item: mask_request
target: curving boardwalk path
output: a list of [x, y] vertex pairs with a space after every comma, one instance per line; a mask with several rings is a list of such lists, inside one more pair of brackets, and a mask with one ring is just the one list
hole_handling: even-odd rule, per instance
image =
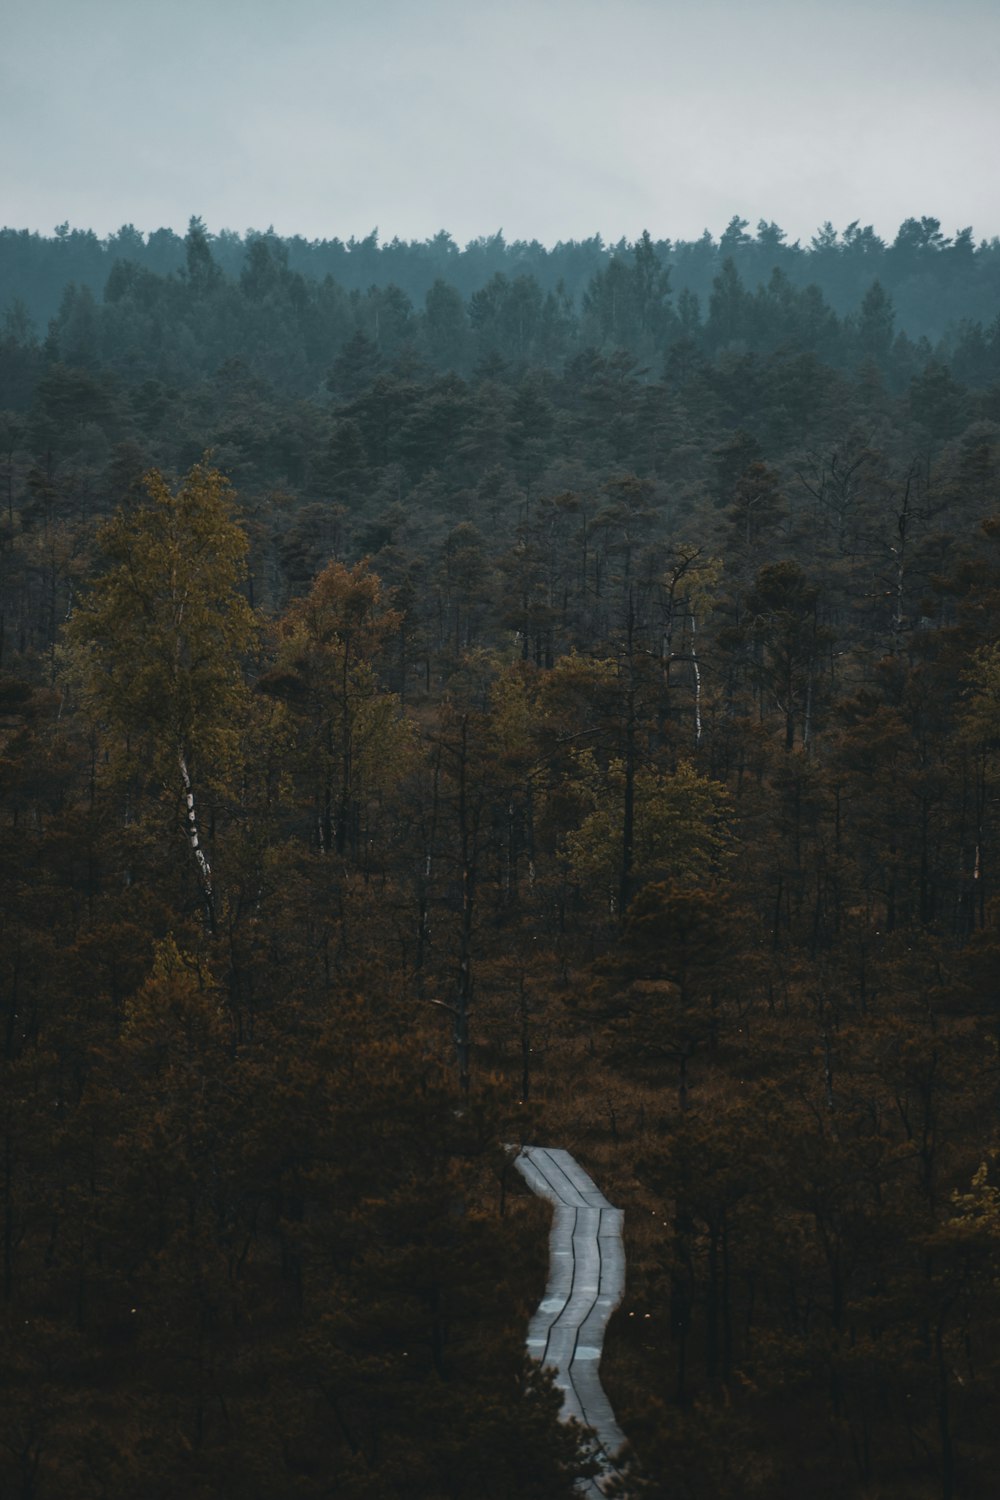
[[[533, 1191], [553, 1202], [554, 1212], [550, 1240], [550, 1269], [545, 1295], [529, 1325], [527, 1343], [529, 1355], [556, 1369], [555, 1384], [563, 1393], [562, 1419], [576, 1418], [596, 1431], [605, 1478], [618, 1472], [613, 1458], [626, 1442], [599, 1379], [599, 1364], [605, 1327], [624, 1290], [625, 1262], [622, 1235], [623, 1212], [613, 1207], [570, 1154], [564, 1150], [524, 1146], [514, 1164]], [[594, 1497], [604, 1496], [600, 1477], [581, 1485], [581, 1492]]]

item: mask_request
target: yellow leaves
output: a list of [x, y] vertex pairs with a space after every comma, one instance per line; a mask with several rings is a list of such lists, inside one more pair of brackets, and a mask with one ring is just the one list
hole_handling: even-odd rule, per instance
[[177, 1055], [200, 1055], [207, 1045], [221, 1045], [227, 1035], [228, 1027], [218, 995], [194, 958], [182, 951], [172, 936], [157, 943], [151, 972], [135, 996], [126, 1005], [121, 1035], [122, 1044], [127, 1050], [162, 1060]]
[[285, 740], [292, 765], [316, 783], [321, 801], [337, 794], [344, 817], [348, 805], [399, 780], [411, 762], [416, 730], [402, 715], [398, 696], [382, 691], [376, 671], [378, 656], [402, 623], [400, 612], [390, 608], [379, 578], [362, 562], [351, 568], [333, 561], [317, 576], [309, 593], [290, 606], [283, 621], [275, 665], [260, 681], [262, 691], [280, 703], [279, 728]]
[[989, 1182], [989, 1166], [983, 1161], [973, 1175], [970, 1192], [964, 1193], [956, 1192], [951, 1195], [955, 1213], [949, 1223], [949, 1227], [974, 1231], [977, 1237], [992, 1239], [1000, 1249], [1000, 1188]]
[[961, 719], [963, 736], [984, 749], [995, 749], [1000, 741], [1000, 645], [993, 643], [978, 649], [972, 654], [970, 667], [966, 675], [968, 687], [965, 707]]
[[928, 1247], [944, 1252], [949, 1261], [954, 1255], [962, 1269], [963, 1281], [972, 1273], [981, 1286], [988, 1288], [991, 1300], [995, 1301], [996, 1290], [1000, 1288], [1000, 1189], [989, 1181], [989, 1166], [984, 1161], [973, 1174], [969, 1192], [956, 1191], [951, 1194], [954, 1213], [927, 1237]]
[[[604, 783], [604, 779], [593, 750], [588, 747], [581, 749], [571, 749], [568, 758], [573, 773], [567, 778], [567, 786], [579, 799], [594, 808], [598, 805]], [[609, 766], [606, 780], [608, 786], [621, 791], [624, 786], [624, 768], [622, 760], [613, 760]]]
[[363, 561], [350, 568], [337, 561], [331, 561], [315, 579], [308, 594], [290, 606], [284, 622], [284, 635], [328, 652], [334, 658], [350, 665], [355, 661], [372, 658], [399, 627], [402, 613], [391, 608], [383, 592], [381, 580]]
[[585, 657], [571, 651], [557, 659], [540, 684], [539, 702], [544, 718], [557, 728], [563, 723], [577, 727], [587, 721], [599, 710], [613, 716], [617, 708], [619, 692], [617, 663], [613, 659]]
[[685, 603], [689, 611], [696, 616], [702, 614], [715, 597], [724, 571], [723, 559], [713, 556], [703, 556], [703, 548], [692, 542], [680, 542], [671, 547], [671, 563], [662, 578], [671, 597], [678, 603]]
[[[638, 770], [635, 779], [634, 873], [637, 883], [666, 878], [698, 886], [718, 878], [733, 851], [730, 798], [723, 785], [700, 775], [688, 761], [681, 761], [672, 775], [649, 767]], [[574, 877], [581, 883], [595, 883], [612, 897], [617, 888], [622, 855], [625, 778], [623, 761], [613, 760], [602, 782], [594, 755], [588, 749], [574, 756], [578, 774], [574, 787], [580, 797], [590, 802], [593, 809], [565, 840]]]
[[492, 685], [490, 692], [490, 729], [496, 749], [506, 760], [521, 760], [531, 758], [535, 752], [536, 707], [531, 698], [524, 672], [515, 666], [504, 669]]
[[353, 724], [352, 742], [352, 759], [355, 791], [383, 791], [393, 786], [413, 763], [418, 749], [418, 738], [415, 724], [402, 716], [397, 695], [382, 693], [366, 698], [358, 705]]
[[85, 707], [93, 719], [159, 769], [163, 780], [172, 785], [177, 752], [182, 748], [190, 763], [198, 762], [201, 776], [216, 774], [231, 756], [233, 733], [247, 702], [242, 661], [255, 639], [255, 619], [242, 591], [246, 572], [247, 539], [235, 516], [231, 489], [221, 474], [197, 464], [174, 492], [156, 471], [145, 476], [147, 502], [134, 511], [120, 511], [102, 530], [99, 538], [107, 563], [67, 626], [65, 661], [69, 677], [78, 684]]

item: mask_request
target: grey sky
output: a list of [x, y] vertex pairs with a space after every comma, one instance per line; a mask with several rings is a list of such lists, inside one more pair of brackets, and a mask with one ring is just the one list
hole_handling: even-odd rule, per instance
[[0, 222], [49, 232], [62, 219], [104, 233], [129, 220], [145, 231], [201, 213], [211, 229], [273, 226], [312, 237], [364, 235], [377, 224], [382, 237], [422, 238], [446, 227], [461, 241], [502, 228], [509, 239], [637, 235], [694, 238], [707, 226], [717, 235], [732, 214], [777, 220], [793, 238], [808, 239], [822, 220], [871, 222], [890, 239], [904, 216], [934, 214], [949, 233], [971, 222], [978, 237], [1000, 235], [1000, 199], [994, 163], [1000, 135], [1000, 5], [990, 0], [841, 0], [829, 5], [806, 0], [507, 0], [366, 0], [5, 0], [0, 75]]

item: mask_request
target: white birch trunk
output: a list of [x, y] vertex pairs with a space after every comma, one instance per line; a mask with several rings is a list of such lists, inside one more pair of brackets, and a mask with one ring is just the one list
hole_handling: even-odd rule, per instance
[[200, 840], [193, 789], [183, 749], [178, 751], [178, 763], [184, 788], [186, 809], [186, 831], [190, 849], [198, 867], [203, 895], [208, 913], [210, 925], [214, 928], [214, 894], [211, 867]]
[[691, 659], [693, 667], [695, 686], [695, 714], [696, 744], [700, 744], [702, 733], [701, 702], [701, 676], [695, 641], [696, 631], [695, 615], [692, 609], [689, 613], [689, 621], [691, 640]]

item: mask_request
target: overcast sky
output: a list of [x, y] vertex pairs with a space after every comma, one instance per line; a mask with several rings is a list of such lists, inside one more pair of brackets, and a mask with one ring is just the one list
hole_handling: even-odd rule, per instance
[[1000, 234], [996, 157], [1000, 138], [1000, 2], [993, 0], [832, 0], [466, 0], [4, 0], [0, 58], [0, 222], [49, 232], [62, 220], [105, 233], [128, 221], [146, 231], [200, 214], [212, 230], [257, 227], [316, 237], [364, 235], [377, 225], [382, 237], [424, 238], [445, 227], [461, 242], [502, 228], [508, 239], [633, 238], [645, 227], [656, 237], [694, 238], [706, 227], [717, 235], [733, 214], [776, 220], [794, 238], [808, 239], [822, 221], [871, 223], [890, 240], [905, 216], [934, 215], [948, 233], [971, 222], [978, 238]]

